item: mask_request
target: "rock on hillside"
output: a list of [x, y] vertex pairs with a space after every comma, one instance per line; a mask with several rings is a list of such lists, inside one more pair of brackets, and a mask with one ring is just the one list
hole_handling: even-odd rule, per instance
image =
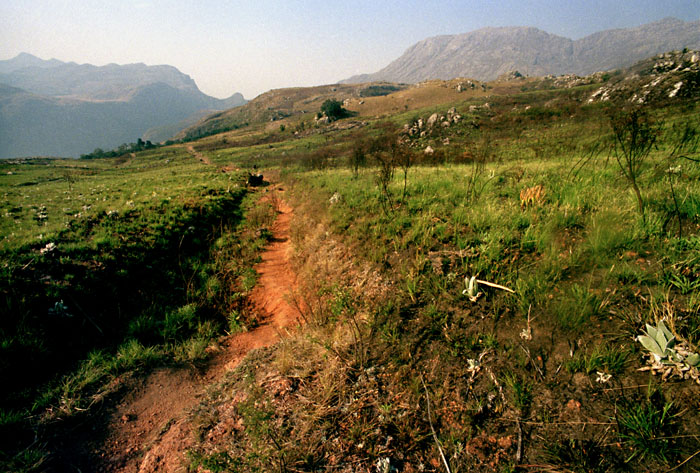
[[600, 70], [607, 70], [629, 66], [642, 59], [671, 50], [687, 48], [700, 48], [700, 21], [690, 22], [670, 18], [635, 28], [602, 31], [576, 41], [547, 33], [536, 28], [520, 27], [485, 28], [465, 34], [441, 36], [426, 39], [412, 46], [400, 57], [379, 72], [353, 77], [341, 82], [348, 83], [358, 83], [379, 80], [414, 83], [429, 79], [449, 79], [457, 77], [469, 77], [481, 80], [492, 80], [512, 70], [517, 70], [526, 75], [535, 76], [569, 74], [587, 75]]
[[597, 88], [588, 99], [588, 103], [610, 101], [640, 104], [694, 97], [700, 97], [700, 51], [675, 51], [662, 54], [637, 63], [622, 74]]

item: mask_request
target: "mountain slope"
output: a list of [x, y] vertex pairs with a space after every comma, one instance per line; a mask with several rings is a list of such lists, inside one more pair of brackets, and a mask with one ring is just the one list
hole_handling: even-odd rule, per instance
[[516, 70], [528, 75], [538, 75], [574, 73], [584, 75], [598, 71], [630, 66], [636, 62], [653, 55], [676, 49], [691, 48], [700, 48], [700, 21], [689, 22], [669, 18], [635, 28], [602, 31], [576, 41], [547, 33], [536, 28], [524, 27], [505, 27], [480, 29], [466, 34], [439, 36], [426, 39], [413, 45], [400, 57], [378, 72], [351, 77], [342, 83], [358, 83], [385, 80], [383, 81], [414, 83], [429, 79], [449, 79], [457, 77], [469, 77], [481, 80], [492, 80], [505, 72]]
[[48, 60], [46, 61], [27, 53], [21, 53], [17, 56], [9, 60], [0, 61], [0, 74], [7, 74], [17, 70], [32, 67], [51, 68], [63, 64], [62, 62], [55, 59]]
[[[0, 72], [4, 68], [2, 62], [12, 62], [15, 67], [7, 73], [0, 73], [0, 83], [17, 87], [36, 94], [52, 96], [68, 96], [98, 100], [123, 100], [134, 89], [153, 83], [164, 83], [176, 89], [198, 91], [196, 84], [192, 79], [175, 68], [167, 65], [149, 66], [141, 63], [137, 64], [96, 66], [87, 64], [66, 63], [54, 60], [47, 61], [25, 54], [8, 61], [0, 61]], [[18, 63], [29, 64], [23, 67], [16, 67]]]
[[28, 54], [22, 54], [13, 59], [0, 63], [0, 78], [0, 158], [40, 155], [78, 156], [98, 148], [110, 149], [143, 136], [148, 130], [175, 124], [208, 111], [224, 110], [247, 103], [241, 94], [235, 94], [224, 100], [213, 98], [201, 92], [191, 78], [171, 66], [147, 66], [142, 64], [95, 66], [87, 64], [64, 63], [56, 60], [44, 61]]

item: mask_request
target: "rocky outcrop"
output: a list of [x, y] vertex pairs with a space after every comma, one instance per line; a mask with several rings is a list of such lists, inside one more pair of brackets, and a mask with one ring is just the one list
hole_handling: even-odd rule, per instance
[[618, 79], [614, 78], [604, 83], [589, 96], [588, 103], [612, 101], [620, 101], [638, 104], [700, 96], [700, 51], [675, 51], [656, 56], [646, 61], [642, 61], [630, 69], [627, 74]]
[[410, 137], [424, 137], [431, 133], [435, 130], [441, 128], [447, 128], [454, 124], [458, 123], [462, 120], [462, 116], [457, 111], [455, 107], [449, 109], [446, 113], [433, 113], [425, 120], [422, 118], [415, 119], [413, 123], [403, 125], [403, 133]]

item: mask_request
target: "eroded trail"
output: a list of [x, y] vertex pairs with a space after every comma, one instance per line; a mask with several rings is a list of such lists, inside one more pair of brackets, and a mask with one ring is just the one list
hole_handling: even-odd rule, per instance
[[187, 151], [195, 158], [199, 160], [200, 162], [211, 165], [212, 164], [209, 158], [203, 154], [199, 152], [198, 152], [191, 144], [186, 146]]
[[206, 371], [198, 373], [186, 370], [162, 369], [139, 381], [121, 401], [110, 415], [107, 438], [96, 451], [102, 471], [129, 472], [184, 471], [185, 453], [190, 444], [190, 427], [187, 422], [187, 413], [196, 403], [207, 386], [221, 378], [226, 372], [235, 369], [249, 351], [271, 345], [299, 322], [299, 311], [287, 302], [287, 295], [296, 287], [296, 279], [289, 262], [290, 243], [289, 229], [293, 211], [282, 199], [283, 191], [278, 185], [268, 190], [269, 196], [276, 195], [275, 201], [279, 202], [278, 216], [271, 230], [272, 238], [262, 255], [262, 261], [254, 267], [259, 274], [258, 283], [251, 294], [250, 300], [260, 319], [260, 325], [253, 330], [227, 337], [213, 355]]

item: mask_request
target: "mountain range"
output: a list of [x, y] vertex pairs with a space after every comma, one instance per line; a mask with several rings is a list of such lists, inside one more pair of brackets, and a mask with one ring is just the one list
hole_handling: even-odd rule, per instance
[[123, 143], [133, 142], [142, 137], [155, 141], [167, 140], [174, 134], [172, 126], [178, 123], [186, 123], [209, 112], [229, 109], [247, 103], [242, 95], [237, 93], [223, 100], [208, 96], [200, 91], [194, 81], [174, 67], [165, 65], [151, 66], [140, 64], [96, 66], [40, 59], [24, 52], [11, 60], [0, 61], [0, 158], [43, 155], [64, 156], [77, 156], [98, 148], [111, 149]]
[[634, 28], [605, 30], [577, 40], [570, 39], [548, 33], [533, 27], [490, 27], [459, 35], [445, 35], [428, 38], [413, 45], [400, 57], [376, 73], [354, 76], [340, 82], [347, 83], [359, 83], [381, 81], [404, 83], [415, 83], [431, 79], [448, 79], [464, 77], [485, 81], [492, 80], [505, 73], [517, 70], [522, 74], [536, 76], [570, 74], [585, 75], [600, 71], [622, 68], [654, 55], [673, 50], [700, 48], [700, 21], [686, 22], [673, 18], [668, 18]]
[[[150, 66], [139, 64], [97, 66], [42, 59], [23, 53], [12, 59], [0, 62], [0, 158], [47, 155], [56, 156], [79, 156], [97, 148], [110, 149], [140, 138], [157, 142], [188, 133], [180, 132], [211, 113], [235, 108], [248, 102], [239, 93], [222, 101], [202, 93], [192, 79], [170, 65]], [[514, 70], [532, 76], [571, 74], [586, 75], [599, 71], [624, 68], [651, 56], [673, 50], [700, 49], [700, 21], [686, 22], [671, 17], [634, 28], [605, 30], [574, 41], [531, 27], [490, 27], [459, 35], [445, 35], [428, 38], [413, 45], [400, 57], [378, 72], [353, 77], [341, 82], [352, 84], [385, 81], [399, 83], [415, 83], [430, 79], [450, 79], [461, 77], [489, 81]], [[203, 122], [216, 129], [229, 121], [246, 123], [244, 118], [253, 113], [247, 109], [239, 114], [228, 112], [214, 116], [217, 120], [205, 120], [194, 127], [200, 129]], [[268, 109], [259, 112], [272, 120], [280, 118]]]

